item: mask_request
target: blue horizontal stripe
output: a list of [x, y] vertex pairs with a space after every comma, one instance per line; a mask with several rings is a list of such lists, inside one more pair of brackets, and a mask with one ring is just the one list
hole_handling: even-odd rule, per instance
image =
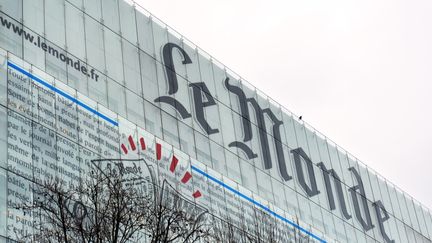
[[32, 79], [53, 91], [70, 100], [85, 109], [105, 120], [115, 126], [119, 126], [118, 122], [108, 117], [94, 109], [85, 104], [72, 96], [57, 88], [37, 77], [16, 65], [10, 62], [8, 62], [8, 66], [18, 71]]
[[266, 206], [265, 206], [251, 198], [242, 193], [227, 185], [221, 181], [215, 178], [203, 171], [196, 167], [192, 165], [191, 166], [192, 170], [193, 170], [206, 177], [212, 181], [218, 184], [242, 198], [254, 204], [275, 217], [285, 222], [304, 233], [319, 241], [323, 243], [327, 242], [316, 235], [312, 233], [300, 226], [296, 224], [292, 221], [276, 213]]

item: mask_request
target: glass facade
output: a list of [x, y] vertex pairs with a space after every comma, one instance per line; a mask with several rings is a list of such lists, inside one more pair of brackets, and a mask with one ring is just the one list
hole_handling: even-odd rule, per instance
[[[167, 181], [182, 194], [208, 209], [210, 213], [222, 218], [229, 218], [237, 225], [253, 224], [255, 208], [273, 215], [287, 242], [306, 240], [324, 242], [432, 242], [432, 212], [320, 133], [308, 125], [219, 62], [132, 1], [116, 0], [0, 0], [0, 207], [0, 242], [12, 239], [22, 231], [29, 230], [29, 217], [13, 207], [18, 200], [32, 201], [29, 183], [51, 176], [58, 176], [72, 184], [85, 174], [86, 164], [94, 158], [143, 158], [155, 169], [158, 183]], [[181, 162], [176, 173], [170, 173], [169, 164], [174, 156]], [[189, 183], [183, 183], [183, 176], [188, 173], [193, 176]]]

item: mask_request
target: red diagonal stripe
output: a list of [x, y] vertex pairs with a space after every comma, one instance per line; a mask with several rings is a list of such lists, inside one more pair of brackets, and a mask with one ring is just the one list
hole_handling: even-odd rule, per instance
[[146, 149], [146, 145], [143, 137], [141, 137], [139, 141], [140, 141], [141, 149], [144, 150]]
[[170, 166], [170, 171], [174, 173], [176, 167], [178, 163], [178, 159], [174, 156], [173, 156]]
[[122, 144], [121, 147], [125, 155], [126, 154], [128, 153], [128, 150], [124, 144]]
[[160, 143], [156, 143], [156, 150], [157, 160], [160, 160], [161, 158], [161, 144]]
[[128, 138], [128, 140], [132, 150], [135, 151], [136, 149], [135, 141], [134, 141], [132, 136], [130, 135]]
[[202, 195], [199, 190], [198, 190], [191, 195], [195, 198], [197, 198], [202, 196]]
[[186, 183], [191, 179], [192, 175], [188, 172], [186, 172], [181, 180], [181, 182], [185, 184]]

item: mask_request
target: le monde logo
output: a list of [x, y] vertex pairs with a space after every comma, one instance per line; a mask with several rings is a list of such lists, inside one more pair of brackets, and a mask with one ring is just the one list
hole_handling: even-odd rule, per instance
[[[231, 84], [228, 77], [223, 82], [226, 89], [236, 96], [240, 108], [239, 112], [243, 130], [243, 137], [241, 141], [233, 141], [227, 146], [235, 147], [244, 152], [248, 160], [259, 157], [247, 143], [253, 139], [251, 116], [256, 117], [259, 133], [259, 139], [264, 165], [264, 169], [268, 170], [272, 168], [273, 162], [270, 154], [271, 144], [276, 151], [276, 163], [283, 181], [292, 181], [292, 176], [288, 174], [286, 161], [281, 140], [281, 127], [283, 123], [270, 108], [261, 107], [254, 97], [247, 97], [242, 88]], [[168, 94], [155, 99], [154, 102], [167, 104], [176, 110], [183, 120], [192, 117], [191, 112], [173, 96], [177, 93], [179, 87], [176, 72], [176, 65], [187, 65], [192, 64], [192, 60], [184, 49], [175, 43], [168, 43], [163, 46], [162, 53], [168, 87]], [[356, 180], [356, 184], [348, 189], [351, 199], [355, 217], [365, 231], [369, 231], [375, 227], [372, 222], [372, 218], [366, 197], [362, 179], [356, 168], [350, 166], [349, 171]], [[297, 181], [309, 198], [320, 194], [317, 184], [312, 161], [301, 147], [290, 150], [294, 160]], [[195, 118], [203, 130], [209, 135], [221, 132], [217, 128], [212, 127], [206, 119], [205, 112], [206, 107], [217, 105], [205, 82], [189, 83], [191, 91]], [[347, 208], [340, 176], [332, 169], [327, 169], [323, 162], [317, 164], [322, 172], [329, 205], [331, 210], [336, 210], [335, 193], [343, 216], [347, 220], [353, 217]], [[372, 205], [381, 235], [386, 242], [394, 242], [385, 230], [384, 223], [390, 218], [380, 199], [372, 203]], [[175, 49], [182, 58], [182, 63], [174, 63], [173, 53]], [[271, 133], [274, 141], [269, 141], [267, 134], [267, 122], [271, 122]]]

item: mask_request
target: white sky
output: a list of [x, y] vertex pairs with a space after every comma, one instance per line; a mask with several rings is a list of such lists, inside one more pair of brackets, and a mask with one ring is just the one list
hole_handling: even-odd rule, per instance
[[180, 1], [148, 0], [135, 0], [141, 5], [278, 102], [296, 114], [302, 115], [304, 120], [432, 210], [432, 13], [432, 1], [428, 0], [326, 0], [258, 0], [184, 0]]

